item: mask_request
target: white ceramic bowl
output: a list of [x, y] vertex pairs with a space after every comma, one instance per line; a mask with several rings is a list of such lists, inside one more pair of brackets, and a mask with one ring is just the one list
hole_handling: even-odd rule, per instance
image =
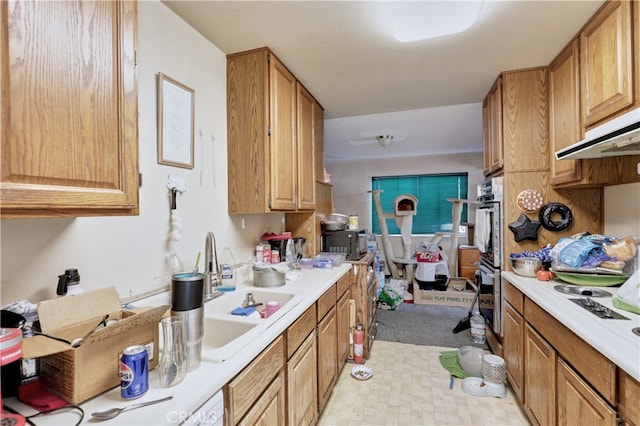
[[459, 349], [457, 357], [458, 363], [466, 373], [474, 377], [482, 377], [482, 359], [485, 351], [481, 348], [470, 346], [464, 346]]

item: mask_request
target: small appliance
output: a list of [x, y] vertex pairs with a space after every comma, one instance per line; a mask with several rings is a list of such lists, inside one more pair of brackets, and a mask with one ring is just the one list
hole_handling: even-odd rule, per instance
[[331, 253], [342, 253], [346, 254], [346, 260], [350, 260], [352, 261], [359, 260], [367, 250], [366, 243], [366, 239], [364, 235], [360, 235], [358, 231], [348, 230], [341, 231], [324, 231], [322, 234], [322, 252]]
[[171, 300], [172, 304], [171, 315], [182, 319], [184, 326], [184, 330], [187, 347], [186, 349], [187, 357], [187, 372], [192, 371], [199, 367], [201, 360], [201, 353], [204, 330], [204, 306], [203, 308], [204, 276], [200, 273], [183, 273], [173, 275], [171, 283]]

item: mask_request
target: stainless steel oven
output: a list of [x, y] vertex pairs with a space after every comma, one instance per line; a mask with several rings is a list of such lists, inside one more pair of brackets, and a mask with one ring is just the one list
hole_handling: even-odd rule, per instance
[[503, 191], [504, 177], [494, 177], [486, 180], [478, 186], [478, 206], [476, 212], [476, 218], [474, 244], [480, 249], [479, 286], [480, 296], [490, 296], [493, 302], [492, 307], [482, 304], [480, 309], [497, 338], [500, 339], [502, 335], [503, 303], [503, 286], [501, 276], [503, 261]]

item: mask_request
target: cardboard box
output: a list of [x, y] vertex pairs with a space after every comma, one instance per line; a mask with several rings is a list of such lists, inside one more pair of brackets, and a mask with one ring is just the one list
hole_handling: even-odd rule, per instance
[[71, 403], [78, 404], [103, 392], [120, 385], [119, 372], [119, 360], [123, 350], [132, 345], [145, 345], [149, 354], [150, 370], [158, 365], [159, 321], [170, 305], [132, 310], [122, 310], [116, 288], [110, 287], [66, 297], [44, 301], [38, 304], [38, 312], [42, 333], [71, 341], [76, 338], [84, 336], [99, 323], [106, 314], [117, 322], [94, 332], [82, 345], [72, 349], [69, 344], [38, 335], [23, 340], [23, 358], [40, 358], [40, 380], [43, 388]]
[[[469, 308], [475, 296], [476, 288], [474, 284], [466, 278], [462, 277], [452, 277], [447, 284], [447, 291], [429, 290], [420, 290], [418, 285], [413, 284], [413, 303], [418, 304], [426, 304], [464, 307]], [[493, 307], [492, 295], [480, 295], [480, 308], [489, 308]], [[454, 288], [459, 285], [465, 285], [465, 290], [459, 291]]]

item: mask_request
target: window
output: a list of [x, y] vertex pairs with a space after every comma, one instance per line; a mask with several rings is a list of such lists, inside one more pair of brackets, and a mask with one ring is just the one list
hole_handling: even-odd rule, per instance
[[[468, 173], [452, 173], [450, 174], [410, 175], [402, 176], [372, 177], [372, 190], [384, 190], [380, 194], [381, 207], [383, 214], [395, 212], [394, 199], [400, 194], [410, 194], [416, 197], [418, 201], [417, 208], [417, 213], [412, 220], [412, 234], [432, 234], [438, 232], [452, 232], [452, 211], [453, 203], [447, 201], [448, 198], [468, 199]], [[372, 229], [375, 234], [381, 234], [375, 203], [372, 196]], [[387, 220], [388, 234], [400, 234], [400, 230], [394, 220]], [[468, 214], [468, 204], [463, 203], [461, 222], [466, 222]]]

